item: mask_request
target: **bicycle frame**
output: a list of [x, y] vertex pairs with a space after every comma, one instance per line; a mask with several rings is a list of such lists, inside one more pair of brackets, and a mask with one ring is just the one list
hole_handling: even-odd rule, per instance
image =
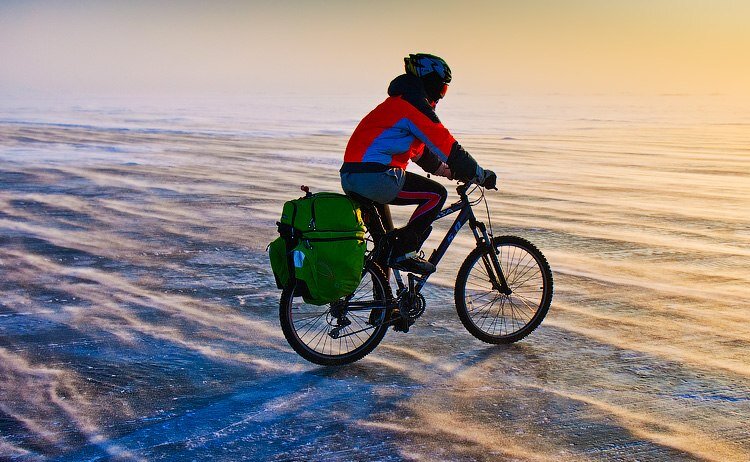
[[[487, 246], [494, 251], [489, 252], [490, 259], [486, 254], [482, 256], [483, 263], [494, 289], [506, 295], [512, 294], [500, 265], [497, 254], [484, 224], [476, 219], [467, 192], [472, 183], [458, 185], [457, 190], [459, 200], [440, 211], [433, 222], [458, 212], [458, 215], [439, 245], [431, 254], [428, 261], [436, 266], [442, 258], [460, 230], [466, 223], [470, 225], [478, 246]], [[427, 281], [430, 275], [418, 276], [409, 272], [408, 283], [408, 289], [410, 293], [419, 293]], [[350, 311], [384, 308], [388, 308], [388, 302], [380, 306], [373, 306], [372, 302], [347, 301], [346, 309]], [[398, 292], [402, 293], [407, 290], [407, 286], [404, 282], [399, 270], [392, 268], [398, 288]]]
[[[437, 221], [459, 211], [459, 214], [437, 248], [433, 251], [428, 260], [432, 264], [437, 266], [460, 229], [468, 222], [479, 246], [485, 245], [492, 249], [490, 262], [486, 257], [482, 257], [488, 274], [494, 287], [502, 293], [510, 293], [505, 277], [500, 266], [498, 258], [484, 224], [476, 219], [466, 192], [472, 183], [458, 185], [457, 189], [459, 200], [439, 212], [434, 221]], [[426, 282], [430, 275], [409, 277], [409, 289], [419, 292]], [[400, 290], [406, 288], [399, 271], [394, 269], [394, 273]]]

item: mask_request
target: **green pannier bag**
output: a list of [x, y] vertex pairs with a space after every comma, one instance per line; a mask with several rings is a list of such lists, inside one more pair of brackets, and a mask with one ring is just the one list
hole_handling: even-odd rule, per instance
[[359, 207], [351, 198], [341, 194], [321, 192], [285, 202], [281, 218], [277, 223], [281, 236], [269, 244], [269, 257], [277, 285], [281, 290], [296, 280], [295, 295], [301, 295], [306, 303], [324, 305], [350, 294], [358, 287], [361, 280], [366, 246], [364, 238], [365, 228]]

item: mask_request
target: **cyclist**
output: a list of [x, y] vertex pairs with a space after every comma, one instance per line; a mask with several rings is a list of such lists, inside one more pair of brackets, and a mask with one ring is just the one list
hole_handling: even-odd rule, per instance
[[426, 172], [451, 179], [455, 178], [464, 181], [474, 180], [485, 187], [494, 188], [496, 184], [496, 173], [481, 168], [470, 154], [465, 151], [438, 119], [435, 108], [439, 100], [444, 97], [452, 78], [450, 69], [444, 60], [434, 55], [419, 53], [404, 58], [406, 72], [393, 80], [388, 89], [388, 98], [362, 119], [349, 140], [340, 172], [342, 188], [346, 193], [360, 195], [374, 202], [388, 231], [394, 229], [388, 205], [418, 205], [407, 225], [396, 231], [386, 266], [415, 273], [428, 274], [435, 271], [435, 266], [416, 253], [427, 238], [432, 228], [431, 224], [441, 209], [447, 197], [447, 190], [437, 182], [405, 170], [409, 161], [413, 160]]

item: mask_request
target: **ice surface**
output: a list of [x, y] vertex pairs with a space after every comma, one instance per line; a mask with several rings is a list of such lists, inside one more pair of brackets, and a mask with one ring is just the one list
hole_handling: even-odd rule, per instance
[[[495, 234], [519, 234], [536, 243], [549, 259], [555, 275], [555, 299], [541, 328], [519, 344], [501, 347], [485, 345], [466, 333], [454, 313], [451, 283], [472, 242], [465, 234], [454, 243], [426, 291], [428, 310], [407, 335], [390, 332], [374, 353], [351, 367], [317, 368], [294, 354], [278, 328], [278, 297], [265, 252], [284, 200], [298, 196], [300, 183], [318, 190], [339, 190], [337, 168], [350, 131], [376, 100], [361, 98], [322, 99], [270, 98], [219, 105], [118, 101], [68, 105], [4, 103], [0, 116], [0, 460], [124, 460], [750, 460], [750, 198], [750, 117], [745, 106], [715, 98], [600, 99], [584, 102], [562, 99], [481, 99], [456, 94], [441, 108], [444, 121], [482, 164], [499, 172], [500, 190], [488, 196]], [[433, 247], [450, 222], [440, 222], [425, 249]], [[397, 210], [395, 220], [406, 220], [411, 210]]]

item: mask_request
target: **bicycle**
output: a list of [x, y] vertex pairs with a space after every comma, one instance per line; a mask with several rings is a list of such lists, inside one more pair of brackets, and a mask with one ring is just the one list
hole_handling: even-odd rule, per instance
[[[536, 246], [524, 238], [513, 236], [493, 237], [490, 216], [483, 188], [473, 182], [459, 183], [456, 189], [460, 200], [440, 210], [435, 222], [457, 212], [458, 216], [428, 260], [436, 267], [462, 227], [468, 222], [478, 244], [465, 259], [458, 272], [454, 292], [457, 314], [463, 325], [474, 337], [491, 344], [507, 344], [521, 340], [537, 328], [548, 312], [553, 294], [552, 272], [546, 258]], [[320, 365], [340, 365], [355, 362], [373, 351], [382, 340], [390, 326], [405, 332], [425, 311], [426, 303], [421, 291], [430, 276], [408, 273], [405, 281], [400, 271], [391, 267], [396, 284], [395, 296], [385, 271], [377, 262], [386, 250], [393, 231], [386, 232], [372, 202], [357, 197], [365, 215], [371, 247], [365, 259], [362, 281], [353, 293], [326, 306], [309, 305], [296, 295], [294, 282], [284, 289], [281, 296], [279, 313], [282, 330], [290, 346], [304, 359]], [[484, 199], [490, 231], [484, 223], [477, 220], [472, 208]], [[470, 200], [468, 196], [478, 190], [482, 193], [478, 199]]]

